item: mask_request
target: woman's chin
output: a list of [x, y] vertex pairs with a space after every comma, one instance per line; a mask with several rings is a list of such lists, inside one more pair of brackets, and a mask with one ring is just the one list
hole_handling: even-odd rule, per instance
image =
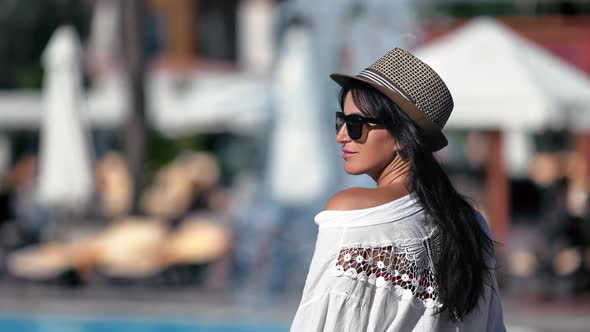
[[358, 175], [365, 174], [365, 170], [358, 167], [354, 167], [354, 165], [349, 165], [346, 163], [345, 162], [344, 169], [347, 174], [354, 175]]

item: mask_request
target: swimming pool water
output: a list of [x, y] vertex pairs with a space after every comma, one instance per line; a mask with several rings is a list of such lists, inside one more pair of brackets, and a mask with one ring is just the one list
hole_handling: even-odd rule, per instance
[[61, 316], [29, 316], [17, 314], [13, 315], [8, 314], [0, 315], [0, 332], [7, 332], [126, 332], [245, 332], [252, 332], [256, 331], [265, 332], [288, 332], [288, 326], [260, 325], [252, 323], [235, 323], [211, 322], [180, 320], [148, 320], [106, 317], [82, 317], [84, 318]]

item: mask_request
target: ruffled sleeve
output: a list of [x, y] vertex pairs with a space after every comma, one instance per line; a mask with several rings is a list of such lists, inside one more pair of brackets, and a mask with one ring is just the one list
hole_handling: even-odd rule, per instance
[[367, 331], [367, 305], [357, 298], [345, 292], [333, 290], [320, 295], [318, 298], [313, 299], [306, 303], [301, 304], [292, 323], [291, 332], [348, 331]]
[[[370, 332], [381, 331], [435, 331], [439, 317], [434, 315], [433, 309], [427, 309], [423, 306], [419, 306], [409, 297], [403, 300], [392, 296], [383, 289], [376, 291], [366, 299], [359, 296], [355, 296], [352, 292], [332, 290], [324, 294], [310, 302], [302, 304], [299, 308], [291, 326], [291, 332], [333, 332], [366, 331]], [[350, 279], [348, 283], [354, 283]]]

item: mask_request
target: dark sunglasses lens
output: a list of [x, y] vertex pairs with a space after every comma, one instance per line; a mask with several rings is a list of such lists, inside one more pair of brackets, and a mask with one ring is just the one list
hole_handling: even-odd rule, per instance
[[343, 125], [346, 124], [346, 129], [348, 134], [350, 138], [354, 140], [358, 139], [362, 136], [362, 132], [363, 122], [359, 121], [355, 118], [351, 119], [346, 119], [345, 115], [341, 112], [336, 112], [335, 124], [336, 134], [338, 134], [342, 128]]
[[361, 138], [362, 134], [362, 130], [363, 124], [361, 123], [355, 123], [347, 122], [346, 127], [347, 125], [347, 131], [350, 138], [354, 140]]

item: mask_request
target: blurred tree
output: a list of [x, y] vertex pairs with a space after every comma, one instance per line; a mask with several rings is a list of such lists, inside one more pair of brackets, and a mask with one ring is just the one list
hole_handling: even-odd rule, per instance
[[535, 148], [535, 151], [549, 153], [570, 151], [573, 147], [573, 133], [565, 129], [546, 129], [533, 135], [533, 140]]
[[60, 25], [67, 24], [74, 26], [84, 41], [88, 35], [91, 11], [90, 2], [74, 0], [40, 0], [32, 1], [2, 0], [0, 6], [0, 89], [6, 89], [41, 88], [43, 74], [40, 62], [40, 56], [54, 30]]

